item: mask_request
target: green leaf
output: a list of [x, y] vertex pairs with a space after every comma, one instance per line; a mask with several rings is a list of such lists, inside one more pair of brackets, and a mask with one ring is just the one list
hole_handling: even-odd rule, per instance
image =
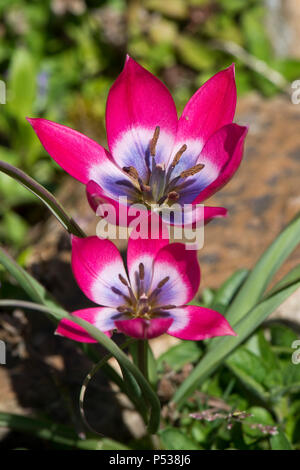
[[264, 23], [266, 11], [263, 7], [259, 6], [248, 10], [242, 15], [242, 24], [243, 32], [245, 36], [247, 42], [247, 46], [250, 53], [254, 55], [260, 59], [267, 62], [272, 55], [270, 42], [265, 29]]
[[14, 53], [12, 59], [9, 74], [9, 97], [7, 105], [10, 111], [16, 119], [23, 121], [27, 115], [31, 113], [36, 94], [36, 78], [35, 67], [33, 59], [29, 52], [23, 48], [17, 48]]
[[[262, 430], [256, 426], [260, 424], [264, 426], [274, 426], [275, 424], [272, 416], [268, 410], [262, 407], [257, 406], [253, 406], [246, 411], [252, 415], [242, 422], [242, 426], [244, 433], [245, 437], [245, 441], [249, 443], [261, 438], [264, 436]], [[247, 436], [251, 438], [249, 442]]]
[[299, 337], [298, 336], [293, 330], [286, 326], [278, 323], [279, 324], [271, 324], [270, 327], [271, 336], [272, 344], [279, 347], [288, 348], [290, 349], [290, 353], [291, 355], [293, 350], [292, 350], [291, 346], [294, 340], [295, 340]]
[[18, 431], [28, 433], [38, 438], [48, 440], [54, 443], [72, 448], [83, 450], [128, 450], [129, 448], [118, 442], [106, 438], [102, 439], [90, 433], [88, 433], [85, 439], [80, 439], [76, 433], [70, 428], [64, 425], [55, 423], [50, 420], [26, 417], [14, 414], [0, 412], [0, 427], [4, 427]]
[[279, 429], [278, 434], [271, 437], [270, 439], [271, 449], [274, 450], [293, 450], [293, 448], [290, 442], [284, 432]]
[[207, 353], [195, 368], [190, 375], [178, 389], [174, 397], [174, 402], [181, 405], [187, 397], [192, 394], [203, 381], [212, 374], [215, 370], [229, 355], [233, 351], [287, 298], [300, 287], [300, 282], [297, 282], [261, 302], [247, 313], [234, 327], [237, 337], [230, 336], [221, 338]]
[[156, 388], [157, 383], [158, 379], [157, 370], [157, 363], [150, 345], [149, 343], [148, 346], [147, 350], [148, 356], [148, 377], [149, 381], [154, 388]]
[[167, 450], [198, 450], [200, 449], [195, 442], [178, 429], [169, 427], [163, 430], [159, 433], [163, 446]]
[[168, 364], [174, 371], [180, 370], [186, 363], [190, 363], [198, 361], [202, 353], [200, 348], [197, 345], [197, 343], [190, 341], [183, 341], [180, 343], [170, 348], [157, 359], [157, 365], [158, 371], [163, 371], [164, 367], [164, 364]]
[[278, 282], [276, 284], [272, 289], [267, 292], [265, 296], [266, 298], [270, 296], [284, 288], [300, 280], [300, 264], [296, 266]]
[[243, 347], [240, 347], [227, 359], [226, 364], [234, 374], [243, 384], [246, 388], [263, 400], [267, 400], [267, 395], [266, 390], [264, 386], [264, 381], [267, 371], [260, 357], [257, 356]]
[[178, 19], [185, 19], [188, 15], [188, 6], [185, 0], [175, 0], [162, 2], [159, 0], [147, 0], [143, 3], [145, 3], [145, 7], [155, 11], [167, 16]]
[[245, 4], [245, 0], [219, 0], [219, 2], [223, 8], [229, 12], [233, 12], [234, 13], [239, 12], [243, 10], [248, 6], [246, 2]]
[[189, 36], [179, 35], [176, 43], [179, 54], [183, 63], [187, 65], [196, 70], [202, 71], [203, 70], [210, 69], [214, 66], [217, 59], [217, 53], [211, 50], [194, 38]]
[[3, 227], [6, 236], [6, 240], [12, 242], [16, 246], [20, 246], [24, 243], [28, 228], [28, 225], [25, 220], [21, 216], [16, 213], [12, 211], [9, 211], [4, 214], [3, 221]]
[[263, 329], [258, 332], [258, 343], [260, 352], [260, 356], [264, 363], [268, 364], [269, 368], [272, 369], [278, 367], [278, 365], [276, 357], [274, 353], [271, 348], [270, 343], [266, 340]]
[[[202, 296], [203, 304], [207, 307], [209, 307], [212, 303], [214, 299], [215, 294], [213, 290], [209, 288], [205, 288], [202, 292]], [[199, 302], [191, 302], [192, 305], [199, 305]]]
[[222, 285], [217, 291], [214, 298], [214, 302], [212, 303], [211, 308], [218, 311], [223, 314], [226, 312], [228, 306], [231, 302], [233, 298], [236, 294], [245, 281], [250, 271], [246, 269], [239, 269], [225, 281]]

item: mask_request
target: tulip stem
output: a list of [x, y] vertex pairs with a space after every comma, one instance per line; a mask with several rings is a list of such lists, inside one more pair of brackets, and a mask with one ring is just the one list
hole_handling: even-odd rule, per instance
[[144, 376], [147, 381], [148, 381], [148, 344], [147, 340], [138, 340], [138, 346], [137, 344], [138, 352], [137, 350], [138, 356], [137, 360], [138, 364], [138, 367]]
[[74, 219], [69, 217], [62, 206], [50, 192], [45, 188], [28, 175], [21, 170], [3, 161], [0, 161], [0, 172], [4, 173], [17, 181], [34, 194], [45, 204], [60, 222], [67, 231], [71, 234], [73, 234], [81, 238], [85, 237], [86, 235], [78, 225]]

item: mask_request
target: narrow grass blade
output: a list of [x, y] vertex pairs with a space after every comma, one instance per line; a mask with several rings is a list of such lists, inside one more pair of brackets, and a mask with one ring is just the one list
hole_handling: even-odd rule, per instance
[[292, 252], [300, 242], [300, 215], [298, 215], [280, 234], [263, 254], [250, 274], [230, 306], [226, 317], [233, 328], [245, 314], [259, 302], [262, 297], [269, 282], [285, 260]]

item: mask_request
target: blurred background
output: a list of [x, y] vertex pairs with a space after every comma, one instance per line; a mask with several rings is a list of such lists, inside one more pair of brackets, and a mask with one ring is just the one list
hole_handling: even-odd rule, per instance
[[[300, 0], [126, 0], [0, 0], [0, 79], [6, 83], [6, 104], [0, 104], [0, 159], [19, 167], [53, 192], [82, 227], [90, 234], [94, 234], [96, 219], [85, 199], [84, 188], [61, 170], [45, 152], [25, 117], [44, 117], [72, 127], [105, 145], [106, 141], [104, 116], [106, 100], [109, 88], [120, 72], [127, 52], [149, 70], [161, 78], [170, 89], [180, 113], [188, 99], [213, 74], [235, 61], [238, 96], [237, 123], [250, 125], [244, 160], [235, 178], [208, 202], [212, 205], [221, 205], [229, 209], [229, 218], [210, 223], [206, 228], [204, 249], [200, 253], [202, 272], [202, 289], [216, 288], [236, 269], [251, 266], [266, 247], [300, 208], [299, 180], [300, 142], [300, 105], [291, 103], [292, 82], [300, 79]], [[26, 315], [17, 308], [12, 315], [0, 312], [0, 338], [8, 344], [9, 366], [0, 368], [0, 409], [21, 413], [29, 409], [38, 409], [63, 420], [65, 412], [59, 401], [64, 392], [56, 381], [62, 380], [75, 394], [88, 367], [71, 343], [58, 341], [51, 334], [53, 327], [34, 316]], [[57, 222], [30, 193], [9, 177], [0, 173], [0, 242], [49, 289], [62, 304], [70, 310], [84, 306], [84, 300], [71, 279], [68, 238]], [[22, 292], [0, 266], [1, 295], [5, 298], [22, 298]], [[281, 308], [275, 315], [299, 319], [299, 294]], [[114, 401], [103, 398], [100, 409], [96, 388], [91, 416], [98, 405], [98, 429], [102, 411], [114, 413]], [[281, 275], [300, 262], [299, 249], [288, 262]], [[120, 424], [115, 418], [114, 427], [121, 434]]]

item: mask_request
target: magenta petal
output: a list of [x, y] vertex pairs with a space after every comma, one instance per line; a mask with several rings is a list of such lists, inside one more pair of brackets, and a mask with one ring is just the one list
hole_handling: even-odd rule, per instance
[[192, 203], [199, 203], [209, 197], [224, 186], [231, 178], [237, 170], [241, 162], [243, 153], [244, 141], [248, 131], [247, 127], [236, 125], [238, 124], [230, 124], [217, 131], [208, 141], [202, 151], [199, 160], [205, 164], [208, 169], [209, 170], [203, 169], [204, 175], [205, 178], [207, 170], [214, 173], [218, 176], [214, 178], [207, 176], [208, 179], [213, 180], [199, 195]]
[[156, 318], [149, 321], [139, 318], [134, 319], [118, 321], [115, 321], [115, 324], [118, 330], [122, 332], [128, 336], [139, 339], [150, 339], [161, 335], [166, 332], [173, 322], [173, 318]]
[[[125, 205], [120, 203], [116, 200], [109, 197], [107, 193], [94, 181], [89, 181], [86, 187], [86, 192], [88, 201], [92, 209], [96, 212], [98, 216], [104, 217], [111, 224], [119, 226], [126, 227], [136, 218], [136, 214], [133, 214], [131, 210], [129, 205]], [[104, 204], [110, 205], [114, 210], [106, 213]], [[145, 215], [147, 215], [149, 211], [145, 211]], [[118, 201], [123, 201], [120, 197]], [[127, 200], [128, 204], [130, 202], [128, 198]]]
[[170, 314], [174, 320], [171, 326], [167, 332], [169, 335], [177, 337], [184, 340], [196, 340], [194, 341], [202, 340], [218, 336], [225, 336], [229, 335], [236, 336], [236, 334], [231, 327], [226, 319], [218, 312], [206, 308], [195, 306], [187, 306], [171, 310]]
[[[105, 308], [89, 308], [87, 309], [79, 310], [72, 313], [71, 315], [85, 320], [95, 326], [103, 332], [108, 336], [112, 336], [111, 335], [110, 331], [115, 328], [114, 323], [112, 317], [119, 313], [115, 309]], [[98, 341], [93, 338], [80, 326], [68, 319], [62, 319], [57, 327], [56, 334], [72, 339], [79, 342], [90, 343], [95, 343]]]
[[56, 162], [67, 172], [82, 183], [87, 183], [92, 177], [93, 169], [110, 158], [109, 153], [102, 147], [94, 141], [82, 134], [66, 126], [44, 119], [34, 118], [28, 119], [45, 149]]
[[235, 113], [236, 103], [236, 90], [234, 64], [228, 68], [218, 73], [208, 80], [191, 98], [186, 105], [179, 120], [177, 136], [176, 141], [182, 141], [183, 143], [187, 140], [192, 139], [201, 140], [204, 144], [210, 136], [218, 129], [227, 124], [232, 122]]
[[123, 284], [119, 278], [120, 273], [123, 278], [128, 279], [121, 256], [117, 248], [111, 241], [97, 238], [97, 237], [78, 238], [74, 236], [72, 238], [72, 266], [73, 272], [78, 284], [87, 297], [98, 304], [110, 307], [118, 307], [124, 303], [124, 298], [122, 294], [128, 295], [127, 287]]
[[200, 267], [198, 262], [196, 250], [187, 250], [184, 244], [180, 243], [173, 243], [162, 248], [158, 253], [154, 261], [153, 274], [151, 290], [154, 290], [162, 280], [168, 277], [169, 279], [163, 287], [157, 297], [157, 301], [158, 305], [182, 305], [192, 300], [198, 289], [200, 282]]
[[215, 218], [222, 217], [226, 217], [228, 212], [226, 208], [221, 207], [217, 207], [205, 206], [204, 209], [204, 224], [206, 224], [208, 223]]
[[[120, 166], [131, 165], [138, 169], [142, 177], [146, 171], [145, 160], [145, 155], [148, 149], [150, 140], [157, 125], [161, 127], [161, 135], [158, 141], [156, 161], [168, 159], [172, 148], [177, 128], [177, 113], [173, 98], [163, 83], [128, 56], [123, 70], [111, 88], [108, 96], [106, 112], [106, 123], [108, 143], [114, 158]], [[162, 143], [164, 148], [160, 148]], [[161, 152], [165, 154], [160, 156]]]

